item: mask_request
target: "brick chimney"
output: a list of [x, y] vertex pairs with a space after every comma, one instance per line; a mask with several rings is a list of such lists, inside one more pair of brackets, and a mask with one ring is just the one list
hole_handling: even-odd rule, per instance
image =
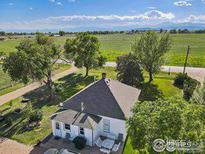
[[106, 73], [102, 73], [102, 79], [106, 79]]

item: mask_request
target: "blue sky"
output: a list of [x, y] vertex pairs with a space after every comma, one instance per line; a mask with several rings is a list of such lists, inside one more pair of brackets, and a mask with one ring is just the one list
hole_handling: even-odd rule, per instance
[[164, 25], [187, 24], [200, 24], [205, 25], [205, 0], [0, 0], [0, 30], [26, 30], [30, 31], [43, 30], [58, 30], [62, 29], [69, 30], [84, 30], [107, 29], [113, 30], [133, 28], [154, 27], [159, 27]]

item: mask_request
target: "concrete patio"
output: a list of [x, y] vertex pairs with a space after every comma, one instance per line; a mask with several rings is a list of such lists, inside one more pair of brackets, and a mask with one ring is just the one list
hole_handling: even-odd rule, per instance
[[[49, 136], [43, 141], [42, 142], [40, 146], [44, 148], [44, 149], [55, 148], [59, 150], [62, 149], [66, 149], [70, 151], [82, 154], [103, 154], [100, 150], [100, 148], [96, 146], [90, 147], [92, 146], [86, 146], [83, 150], [79, 150], [75, 148], [74, 144], [70, 141], [65, 139], [55, 139], [54, 136], [51, 135]], [[116, 152], [111, 152], [111, 154], [122, 154], [124, 145], [124, 143], [122, 143], [118, 151]]]

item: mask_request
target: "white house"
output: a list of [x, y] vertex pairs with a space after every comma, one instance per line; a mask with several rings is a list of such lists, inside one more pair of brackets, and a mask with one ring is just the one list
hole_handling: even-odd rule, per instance
[[95, 142], [99, 136], [103, 136], [115, 139], [125, 140], [127, 135], [126, 123], [126, 119], [132, 114], [130, 110], [138, 99], [140, 92], [140, 90], [127, 85], [117, 81], [106, 78], [106, 74], [104, 72], [102, 79], [91, 84], [63, 103], [63, 108], [64, 110], [55, 114], [51, 118], [53, 135], [57, 136], [71, 140], [78, 136], [82, 136], [86, 138], [88, 145], [92, 146]]

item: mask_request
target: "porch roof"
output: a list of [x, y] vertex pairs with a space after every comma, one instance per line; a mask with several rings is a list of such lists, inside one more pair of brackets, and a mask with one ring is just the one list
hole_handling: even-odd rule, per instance
[[53, 120], [54, 120], [65, 123], [66, 124], [74, 125], [79, 127], [91, 129], [95, 128], [101, 120], [102, 118], [98, 116], [86, 113], [74, 111], [74, 110], [69, 109], [58, 113], [57, 113], [50, 118]]

